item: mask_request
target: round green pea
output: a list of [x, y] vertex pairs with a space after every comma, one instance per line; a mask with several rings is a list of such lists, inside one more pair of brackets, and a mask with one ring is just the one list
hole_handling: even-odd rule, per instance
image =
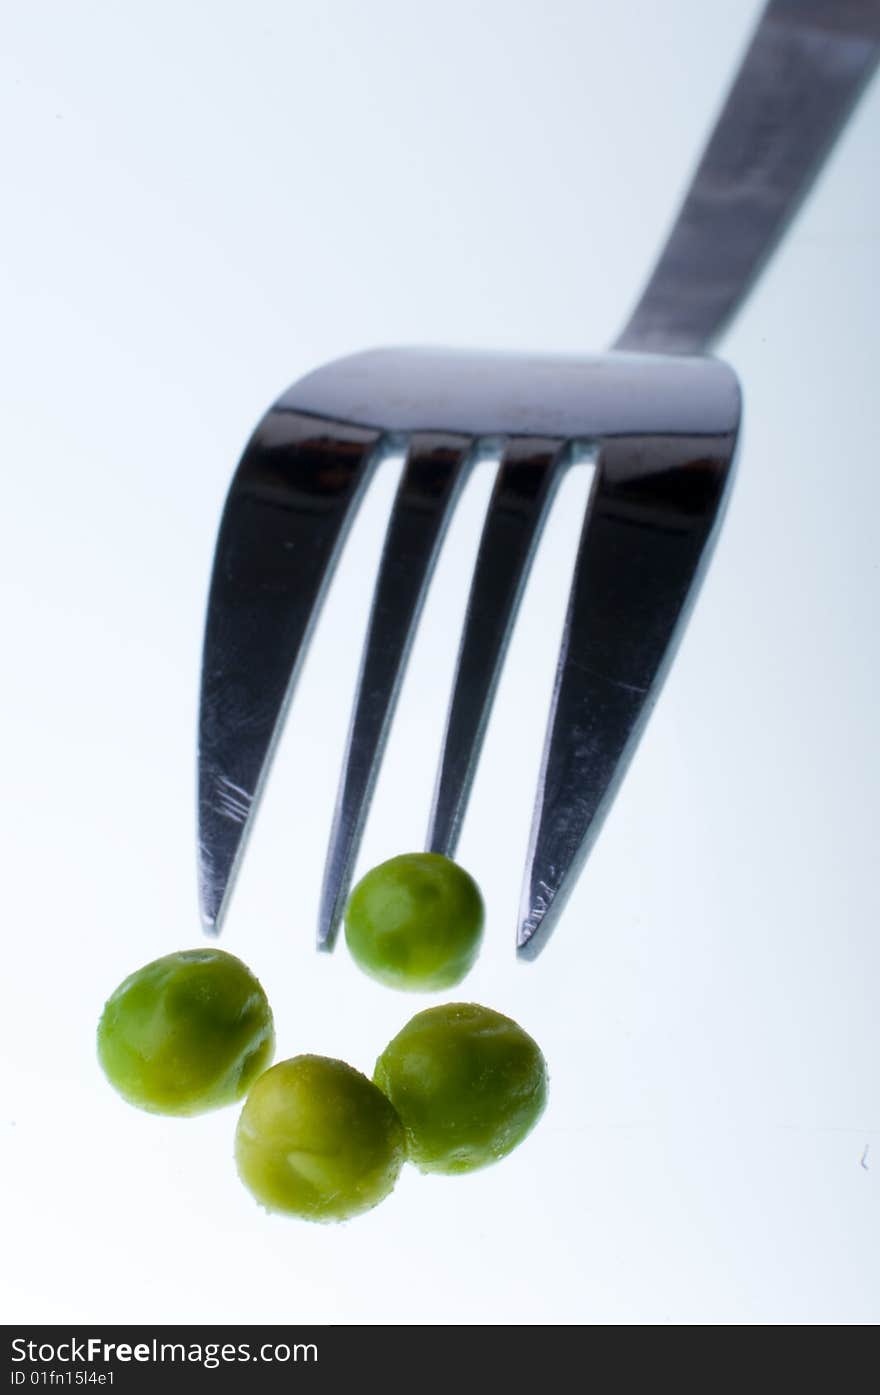
[[265, 1209], [316, 1221], [341, 1221], [374, 1207], [392, 1191], [406, 1154], [403, 1128], [390, 1102], [370, 1080], [343, 1062], [309, 1054], [281, 1062], [262, 1075], [252, 1088], [240, 1115], [235, 1144], [238, 1175]]
[[548, 1081], [546, 1063], [535, 1041], [510, 1019], [490, 1009], [475, 1004], [445, 1004], [418, 1013], [388, 1045], [375, 1066], [374, 1081], [397, 1109], [406, 1133], [409, 1156], [422, 1172], [461, 1173], [481, 1168], [504, 1157], [524, 1139], [540, 1117], [547, 1101]]
[[239, 959], [216, 948], [177, 952], [151, 962], [125, 979], [108, 999], [99, 1022], [97, 1040], [99, 1061], [110, 1083], [125, 1100], [147, 1111], [171, 1115], [194, 1115], [233, 1103], [243, 1097], [254, 1080], [270, 1063], [275, 1048], [272, 1014], [260, 983]]
[[349, 899], [345, 917], [346, 941], [356, 962], [366, 972], [386, 985], [401, 989], [436, 991], [457, 984], [467, 974], [477, 955], [482, 935], [484, 919], [483, 901], [475, 881], [464, 869], [440, 854], [415, 853], [398, 856], [375, 867], [356, 885]]

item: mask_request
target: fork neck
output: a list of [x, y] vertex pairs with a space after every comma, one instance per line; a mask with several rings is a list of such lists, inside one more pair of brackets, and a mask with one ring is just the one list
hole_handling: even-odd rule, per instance
[[721, 332], [743, 301], [789, 224], [880, 57], [880, 0], [771, 0], [765, 8], [658, 262], [637, 306], [613, 347], [626, 350], [691, 353], [703, 351]]

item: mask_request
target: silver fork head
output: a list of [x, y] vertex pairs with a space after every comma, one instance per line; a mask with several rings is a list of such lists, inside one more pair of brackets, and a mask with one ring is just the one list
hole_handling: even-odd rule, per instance
[[740, 417], [739, 384], [730, 368], [714, 358], [611, 353], [586, 359], [390, 348], [332, 362], [294, 385], [264, 416], [246, 449], [227, 498], [217, 544], [204, 643], [199, 745], [200, 896], [205, 928], [219, 929], [299, 667], [348, 526], [376, 463], [388, 448], [405, 447], [405, 464], [387, 530], [355, 698], [326, 867], [317, 941], [331, 948], [342, 916], [362, 830], [419, 613], [455, 500], [482, 443], [501, 440], [501, 459], [472, 582], [427, 839], [428, 848], [453, 854], [508, 637], [553, 489], [577, 447], [593, 450], [596, 463], [566, 618], [537, 793], [517, 937], [518, 952], [533, 957], [548, 937], [600, 825], [655, 697], [695, 592], [726, 497]]
[[319, 944], [330, 947], [339, 924], [363, 825], [414, 629], [451, 509], [481, 442], [502, 440], [502, 458], [474, 574], [428, 833], [430, 849], [453, 852], [511, 624], [553, 488], [577, 444], [593, 448], [597, 465], [572, 584], [537, 795], [517, 940], [520, 953], [532, 955], [545, 943], [606, 810], [652, 704], [695, 591], [725, 499], [740, 416], [739, 388], [731, 370], [717, 360], [683, 355], [702, 351], [734, 311], [780, 237], [880, 58], [880, 0], [768, 0], [665, 247], [616, 349], [637, 350], [581, 359], [409, 350], [375, 351], [340, 360], [305, 378], [281, 399], [259, 425], [235, 477], [221, 526], [207, 621], [201, 717], [199, 797], [202, 908], [208, 927], [218, 926], [287, 700], [344, 531], [371, 470], [388, 442], [406, 445], [406, 462], [390, 521], [368, 631], [330, 842], [320, 913]]

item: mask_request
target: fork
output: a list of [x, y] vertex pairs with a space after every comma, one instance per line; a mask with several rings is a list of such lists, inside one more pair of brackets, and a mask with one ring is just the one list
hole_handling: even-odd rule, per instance
[[377, 464], [392, 451], [405, 457], [380, 561], [330, 838], [319, 914], [318, 947], [332, 948], [344, 909], [362, 832], [418, 618], [450, 515], [474, 462], [488, 451], [501, 452], [467, 605], [426, 840], [427, 849], [453, 856], [512, 624], [549, 505], [563, 472], [587, 451], [595, 465], [567, 610], [538, 785], [517, 932], [518, 954], [533, 958], [548, 939], [600, 827], [659, 691], [703, 574], [729, 491], [741, 410], [740, 390], [733, 370], [705, 352], [739, 306], [799, 204], [880, 56], [880, 0], [769, 0], [659, 259], [636, 309], [608, 354], [579, 358], [399, 348], [367, 351], [332, 362], [300, 380], [269, 409], [250, 439], [229, 490], [217, 541], [205, 628], [199, 730], [198, 798], [200, 898], [204, 928], [218, 932], [304, 654], [349, 525]]

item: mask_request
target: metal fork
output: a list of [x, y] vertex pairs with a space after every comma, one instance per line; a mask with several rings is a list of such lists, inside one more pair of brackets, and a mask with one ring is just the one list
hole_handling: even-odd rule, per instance
[[880, 0], [769, 0], [652, 277], [612, 351], [593, 358], [563, 358], [415, 349], [381, 349], [334, 361], [295, 384], [264, 416], [247, 446], [228, 495], [217, 542], [204, 642], [199, 741], [200, 902], [205, 928], [218, 931], [304, 652], [349, 524], [378, 461], [390, 450], [405, 450], [403, 471], [387, 530], [360, 671], [329, 847], [320, 911], [318, 946], [331, 948], [343, 913], [362, 831], [414, 631], [447, 523], [468, 472], [488, 443], [500, 449], [500, 466], [485, 521], [465, 619], [426, 843], [427, 849], [453, 855], [514, 615], [554, 489], [579, 450], [591, 450], [596, 466], [574, 573], [538, 786], [517, 935], [518, 953], [531, 957], [543, 946], [577, 877], [650, 711], [696, 593], [728, 492], [741, 407], [734, 371], [703, 353], [738, 307], [810, 184], [880, 55]]

